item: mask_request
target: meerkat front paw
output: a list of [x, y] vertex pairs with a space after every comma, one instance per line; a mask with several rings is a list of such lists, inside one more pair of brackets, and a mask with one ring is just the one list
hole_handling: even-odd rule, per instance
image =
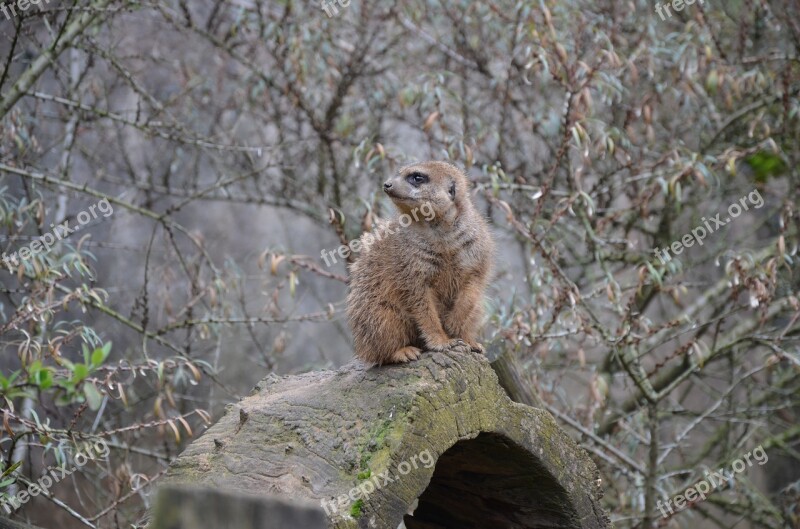
[[450, 351], [463, 354], [470, 352], [470, 347], [467, 343], [460, 339], [452, 339], [444, 343], [431, 346], [429, 348], [431, 351], [440, 352]]
[[391, 355], [389, 363], [404, 363], [415, 360], [419, 358], [421, 353], [421, 349], [411, 346], [406, 346], [396, 351]]
[[480, 354], [484, 354], [485, 351], [483, 346], [479, 343], [478, 342], [468, 341], [467, 343], [469, 347], [472, 352]]

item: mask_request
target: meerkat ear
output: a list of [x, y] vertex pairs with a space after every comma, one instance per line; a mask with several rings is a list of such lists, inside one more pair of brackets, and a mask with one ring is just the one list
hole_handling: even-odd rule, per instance
[[455, 181], [452, 181], [449, 189], [449, 193], [452, 201], [455, 199], [456, 185]]

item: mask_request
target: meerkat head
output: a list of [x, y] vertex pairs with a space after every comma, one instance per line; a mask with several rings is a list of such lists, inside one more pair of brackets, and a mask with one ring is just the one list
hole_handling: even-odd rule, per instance
[[468, 179], [463, 171], [450, 163], [435, 161], [429, 161], [404, 166], [396, 175], [385, 182], [383, 186], [384, 191], [392, 200], [401, 213], [411, 213], [415, 208], [425, 213], [423, 208], [427, 208], [437, 219], [451, 222], [462, 212], [471, 205], [468, 193]]

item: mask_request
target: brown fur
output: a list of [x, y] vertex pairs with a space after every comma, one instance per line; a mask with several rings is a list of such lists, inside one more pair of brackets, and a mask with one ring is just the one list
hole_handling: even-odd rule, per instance
[[[365, 250], [352, 267], [348, 300], [348, 315], [357, 357], [368, 363], [383, 364], [406, 362], [418, 358], [422, 350], [442, 351], [449, 349], [463, 352], [484, 350], [477, 340], [478, 328], [482, 318], [482, 298], [489, 279], [494, 248], [486, 220], [477, 212], [469, 197], [469, 181], [460, 169], [448, 163], [432, 161], [406, 166], [384, 184], [384, 189], [402, 214], [414, 215], [427, 202], [436, 215], [429, 223], [417, 213], [418, 220], [405, 227], [399, 225], [399, 215], [377, 231], [385, 235], [369, 244], [364, 244]], [[423, 176], [430, 180], [415, 186], [410, 181]], [[454, 184], [456, 193], [451, 197], [450, 190]]]

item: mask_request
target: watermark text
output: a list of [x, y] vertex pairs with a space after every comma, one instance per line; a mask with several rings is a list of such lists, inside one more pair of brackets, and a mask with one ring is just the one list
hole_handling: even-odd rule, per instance
[[330, 516], [340, 511], [349, 512], [351, 504], [366, 500], [372, 493], [410, 473], [412, 469], [418, 469], [421, 464], [425, 468], [432, 468], [435, 464], [435, 460], [429, 450], [427, 449], [407, 460], [397, 464], [396, 473], [393, 477], [388, 470], [379, 474], [370, 476], [353, 488], [349, 492], [329, 501], [322, 499], [321, 504], [326, 513]]
[[720, 218], [723, 213], [719, 213], [709, 219], [703, 216], [701, 220], [702, 224], [697, 226], [679, 240], [673, 242], [664, 249], [657, 248], [652, 251], [658, 258], [663, 265], [673, 258], [669, 255], [670, 249], [674, 255], [682, 254], [684, 248], [692, 247], [696, 242], [700, 247], [704, 244], [703, 240], [709, 235], [727, 224], [744, 212], [749, 210], [749, 204], [752, 204], [755, 209], [761, 208], [764, 204], [763, 198], [758, 190], [754, 190], [747, 195], [744, 196], [737, 202], [732, 203], [728, 208], [727, 212], [729, 216], [724, 219]]
[[656, 505], [665, 519], [690, 506], [705, 500], [707, 496], [717, 488], [726, 483], [732, 483], [736, 475], [753, 465], [752, 457], [760, 466], [768, 462], [768, 457], [762, 446], [760, 445], [741, 458], [733, 461], [731, 465], [732, 471], [726, 472], [722, 469], [715, 471], [705, 471], [705, 478], [672, 499], [665, 500], [665, 506], [660, 499]]
[[108, 445], [102, 438], [89, 445], [83, 450], [76, 453], [73, 459], [74, 465], [71, 470], [67, 470], [65, 463], [58, 467], [48, 467], [40, 478], [35, 482], [30, 482], [26, 488], [22, 488], [13, 496], [3, 495], [0, 499], [0, 505], [5, 511], [7, 515], [18, 509], [32, 498], [41, 494], [46, 497], [50, 496], [49, 492], [51, 487], [72, 474], [77, 470], [87, 464], [89, 460], [103, 459], [111, 452]]
[[105, 197], [96, 204], [92, 205], [86, 210], [82, 211], [76, 215], [77, 225], [70, 227], [70, 221], [67, 220], [62, 223], [57, 225], [53, 224], [50, 225], [53, 230], [43, 235], [26, 246], [22, 247], [16, 252], [9, 254], [3, 253], [0, 261], [7, 266], [11, 266], [16, 267], [21, 261], [25, 261], [43, 251], [47, 252], [57, 241], [61, 241], [75, 232], [79, 231], [81, 227], [97, 217], [96, 209], [106, 217], [110, 216], [113, 212], [113, 207]]
[[435, 213], [433, 207], [430, 203], [424, 202], [421, 207], [412, 209], [409, 215], [405, 213], [400, 215], [396, 223], [387, 223], [377, 226], [373, 231], [364, 233], [360, 238], [351, 240], [347, 245], [341, 245], [338, 249], [331, 251], [324, 249], [321, 252], [321, 257], [328, 267], [337, 263], [337, 254], [340, 259], [345, 259], [352, 253], [358, 253], [369, 248], [376, 240], [380, 240], [384, 237], [396, 233], [396, 229], [400, 227], [405, 228], [411, 225], [412, 222], [420, 222], [419, 214], [421, 214], [423, 219], [427, 222], [431, 222], [435, 217]]

